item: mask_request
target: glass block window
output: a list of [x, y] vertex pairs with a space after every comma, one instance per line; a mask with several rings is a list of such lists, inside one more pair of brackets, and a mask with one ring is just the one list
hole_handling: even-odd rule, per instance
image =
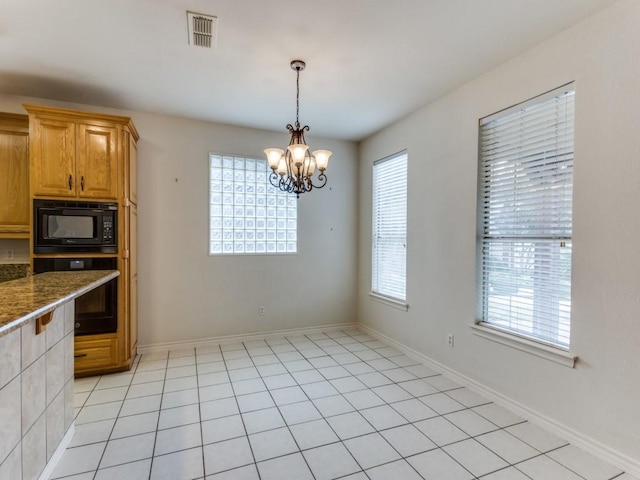
[[270, 184], [268, 178], [269, 172], [267, 160], [215, 154], [210, 154], [210, 226], [209, 255], [297, 253], [297, 205], [296, 196], [281, 191]]

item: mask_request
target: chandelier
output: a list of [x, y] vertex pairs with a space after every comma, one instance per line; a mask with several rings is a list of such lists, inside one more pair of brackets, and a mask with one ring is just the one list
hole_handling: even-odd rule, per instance
[[[296, 194], [298, 198], [303, 193], [308, 192], [315, 188], [321, 188], [326, 185], [327, 179], [324, 172], [327, 168], [329, 158], [333, 152], [326, 150], [316, 150], [310, 153], [304, 137], [304, 132], [309, 130], [308, 126], [301, 127], [299, 121], [299, 81], [300, 71], [304, 70], [306, 63], [300, 60], [293, 60], [290, 65], [292, 70], [296, 70], [296, 121], [294, 125], [288, 124], [286, 127], [290, 134], [291, 138], [286, 150], [278, 148], [268, 148], [264, 150], [267, 159], [272, 172], [269, 176], [270, 183], [283, 191]], [[317, 168], [319, 172], [315, 184], [312, 177]]]

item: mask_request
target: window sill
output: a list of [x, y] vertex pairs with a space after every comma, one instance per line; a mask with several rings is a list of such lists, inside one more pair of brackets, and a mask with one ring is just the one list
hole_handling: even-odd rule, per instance
[[379, 294], [373, 292], [369, 292], [369, 296], [374, 300], [387, 305], [403, 311], [408, 311], [409, 305], [403, 301], [383, 296]]
[[501, 330], [483, 323], [478, 323], [470, 326], [474, 334], [484, 338], [516, 349], [551, 361], [573, 369], [578, 358], [567, 351], [530, 340], [526, 338], [510, 333]]

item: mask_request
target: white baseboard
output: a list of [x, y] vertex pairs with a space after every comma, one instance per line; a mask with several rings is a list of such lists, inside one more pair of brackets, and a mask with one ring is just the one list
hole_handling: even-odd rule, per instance
[[359, 323], [358, 327], [365, 332], [394, 347], [438, 372], [445, 374], [453, 380], [465, 386], [526, 419], [561, 438], [610, 464], [615, 466], [636, 477], [640, 477], [640, 462], [591, 438], [584, 435], [571, 428], [536, 411], [523, 404], [504, 395], [452, 369], [366, 325]]
[[297, 328], [262, 332], [214, 337], [173, 342], [166, 342], [143, 345], [138, 345], [137, 350], [139, 354], [170, 350], [175, 349], [184, 349], [213, 344], [220, 344], [256, 340], [260, 339], [278, 337], [286, 335], [299, 335], [317, 333], [330, 330], [355, 328], [359, 327], [357, 323], [340, 323], [338, 324], [331, 324], [312, 327]]
[[74, 435], [75, 431], [75, 425], [76, 424], [72, 423], [51, 458], [38, 478], [38, 480], [48, 480], [53, 473], [59, 462], [64, 454]]

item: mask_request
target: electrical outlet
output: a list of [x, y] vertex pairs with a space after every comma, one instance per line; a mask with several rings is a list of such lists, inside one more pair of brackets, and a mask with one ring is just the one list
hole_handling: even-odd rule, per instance
[[260, 306], [259, 309], [259, 316], [264, 316], [265, 314], [265, 308], [264, 306]]
[[6, 259], [9, 260], [13, 260], [15, 257], [15, 253], [14, 249], [8, 248], [10, 249], [6, 249]]
[[452, 348], [453, 348], [454, 344], [454, 335], [451, 333], [450, 332], [447, 336], [447, 345]]

